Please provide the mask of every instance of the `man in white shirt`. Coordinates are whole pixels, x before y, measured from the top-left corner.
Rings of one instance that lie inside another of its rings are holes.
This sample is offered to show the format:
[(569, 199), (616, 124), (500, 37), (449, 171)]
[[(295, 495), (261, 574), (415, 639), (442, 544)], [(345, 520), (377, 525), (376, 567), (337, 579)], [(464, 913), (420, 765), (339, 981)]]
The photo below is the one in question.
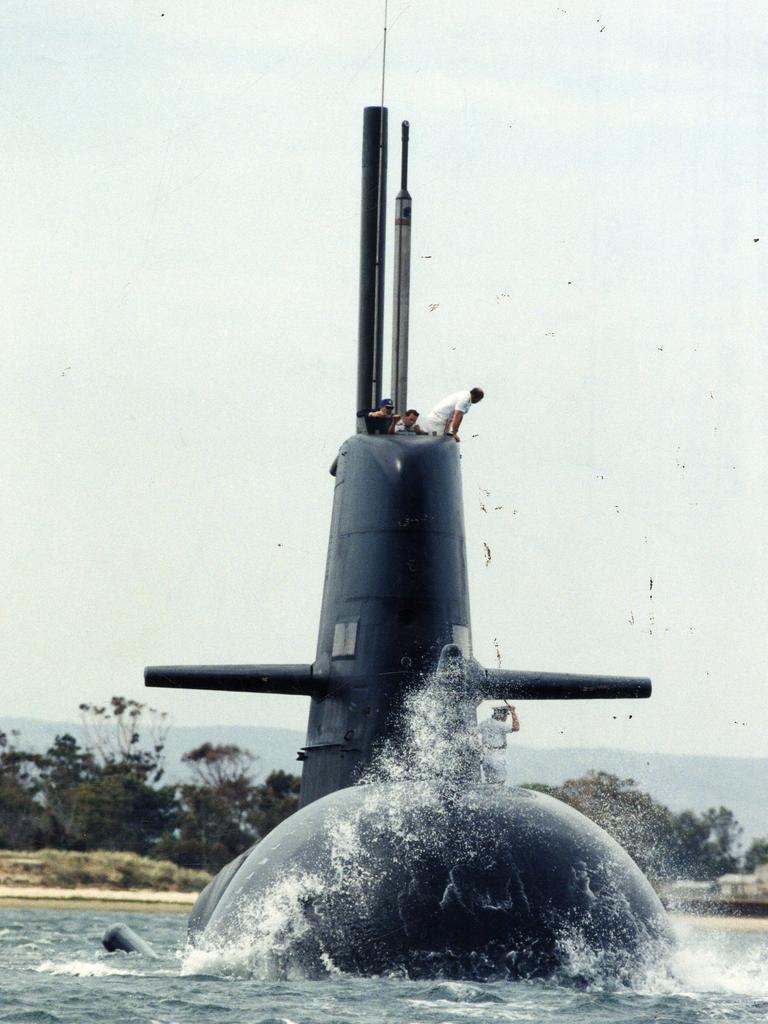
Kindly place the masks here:
[(520, 723), (514, 706), (501, 706), (493, 708), (492, 717), (480, 723), (479, 728), (483, 750), (483, 771), (485, 782), (493, 784), (505, 784), (507, 775), (506, 766), (506, 756), (507, 738), (509, 734), (519, 731)]
[(472, 405), (481, 401), (485, 395), (483, 389), (476, 387), (468, 391), (460, 391), (450, 395), (443, 399), (432, 409), (427, 418), (427, 433), (436, 435), (451, 434), (456, 442), (460, 441), (458, 431), (464, 416), (468, 412)]

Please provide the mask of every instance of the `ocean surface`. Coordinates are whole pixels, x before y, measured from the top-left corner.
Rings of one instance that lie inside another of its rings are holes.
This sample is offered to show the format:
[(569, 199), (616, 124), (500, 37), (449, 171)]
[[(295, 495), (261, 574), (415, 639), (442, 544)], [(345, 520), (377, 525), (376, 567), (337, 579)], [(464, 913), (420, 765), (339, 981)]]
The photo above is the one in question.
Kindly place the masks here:
[[(363, 1024), (385, 1021), (397, 1024), (442, 1024), (559, 1021), (577, 1024), (676, 1024), (680, 1022), (768, 1022), (768, 930), (747, 931), (675, 921), (676, 948), (664, 961), (653, 965), (629, 987), (604, 982), (582, 988), (556, 981), (473, 983), (440, 980), (415, 982), (396, 977), (364, 979), (339, 975), (323, 981), (292, 980), (273, 983), (226, 975), (226, 963), (199, 975), (185, 949), (185, 916), (180, 914), (119, 914), (115, 912), (0, 908), (0, 1022), (103, 1024), (141, 1022), (152, 1024)], [(121, 953), (107, 954), (101, 947), (101, 935), (115, 919), (124, 920), (162, 955), (158, 961)]]

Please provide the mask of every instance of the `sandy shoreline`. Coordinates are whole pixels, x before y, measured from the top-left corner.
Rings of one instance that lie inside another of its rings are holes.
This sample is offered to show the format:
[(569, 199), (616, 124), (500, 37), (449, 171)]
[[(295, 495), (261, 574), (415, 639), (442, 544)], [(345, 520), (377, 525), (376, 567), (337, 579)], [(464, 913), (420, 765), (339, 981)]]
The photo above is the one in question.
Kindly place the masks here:
[(181, 892), (162, 892), (151, 890), (114, 890), (95, 887), (70, 888), (35, 886), (0, 886), (0, 907), (60, 909), (78, 909), (131, 910), (145, 912), (189, 912), (198, 894)]
[[(136, 912), (173, 912), (188, 913), (197, 898), (198, 893), (164, 892), (149, 890), (116, 890), (93, 887), (70, 888), (35, 886), (0, 886), (0, 907), (54, 909), (73, 909)], [(768, 932), (768, 917), (743, 917), (731, 915), (701, 915), (670, 913), (672, 920), (694, 928)]]
[(673, 922), (682, 922), (694, 928), (721, 930), (768, 932), (768, 917), (754, 917), (729, 915), (701, 915), (670, 913), (670, 917)]

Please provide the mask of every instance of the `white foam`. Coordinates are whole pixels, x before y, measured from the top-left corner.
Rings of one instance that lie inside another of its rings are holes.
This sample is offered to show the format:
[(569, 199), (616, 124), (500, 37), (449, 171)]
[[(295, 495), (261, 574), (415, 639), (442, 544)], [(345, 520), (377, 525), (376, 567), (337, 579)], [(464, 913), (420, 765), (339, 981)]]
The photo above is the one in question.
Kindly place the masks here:
[(479, 763), (480, 741), (471, 704), (462, 700), (456, 691), (464, 686), (459, 674), (455, 679), (445, 675), (428, 677), (406, 695), (399, 717), (398, 739), (389, 742), (378, 754), (363, 781), (397, 784), (432, 783), (459, 784), (464, 783), (473, 766)]
[(672, 981), (678, 992), (731, 994), (768, 999), (768, 937), (714, 930), (704, 931), (688, 924), (676, 921), (675, 926), (678, 942), (671, 958), (670, 968)]
[(311, 928), (303, 912), (303, 903), (317, 894), (323, 884), (318, 876), (285, 871), (257, 902), (243, 901), (236, 910), (237, 922), (226, 940), (210, 939), (186, 950), (183, 955), (181, 976), (208, 974), (258, 978), (289, 977), (297, 969), (290, 956), (292, 948)]
[(641, 956), (625, 964), (617, 970), (609, 951), (594, 951), (576, 937), (564, 938), (563, 948), (567, 955), (567, 961), (562, 973), (562, 979), (588, 979), (591, 990), (633, 990), (637, 995), (674, 996), (698, 1000), (706, 996), (742, 996), (768, 1000), (768, 937), (714, 929), (703, 930), (678, 920), (674, 923), (675, 942), (671, 947), (658, 943), (649, 942)]
[(35, 972), (56, 975), (79, 977), (135, 976), (143, 976), (143, 972), (121, 967), (102, 961), (96, 961), (76, 960), (59, 963), (47, 959), (35, 968)]

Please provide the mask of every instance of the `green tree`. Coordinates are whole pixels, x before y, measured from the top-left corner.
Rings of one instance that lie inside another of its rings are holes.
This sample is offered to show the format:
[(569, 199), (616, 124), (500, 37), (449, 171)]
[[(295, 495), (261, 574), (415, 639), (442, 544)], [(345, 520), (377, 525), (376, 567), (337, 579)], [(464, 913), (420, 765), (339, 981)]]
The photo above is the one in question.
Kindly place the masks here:
[(300, 778), (283, 771), (273, 771), (261, 785), (255, 785), (253, 778), (258, 760), (249, 752), (233, 745), (216, 745), (206, 743), (184, 755), (183, 759), (192, 769), (198, 781), (181, 787), (181, 807), (176, 838), (163, 847), (166, 854), (183, 866), (217, 870), (269, 832), (297, 808)]
[(298, 807), (299, 778), (281, 771), (272, 772), (261, 786), (253, 783), (258, 758), (236, 746), (205, 743), (182, 758), (193, 771), (195, 781), (180, 787), (158, 785), (163, 773), (163, 750), (168, 727), (164, 716), (141, 703), (116, 696), (105, 706), (80, 704), (85, 736), (83, 747), (72, 735), (58, 735), (43, 756), (18, 750), (5, 734), (0, 733), (0, 846), (35, 849), (45, 845), (82, 851), (96, 849), (119, 850), (154, 856), (167, 856), (181, 864), (216, 870), (254, 843)]
[(768, 838), (755, 838), (745, 853), (743, 861), (743, 867), (746, 872), (752, 872), (760, 865), (768, 863)]
[(36, 849), (45, 845), (47, 837), (46, 823), (44, 809), (38, 798), (40, 788), (38, 778), (39, 759), (37, 755), (18, 750), (15, 746), (15, 733), (10, 740), (6, 733), (0, 731), (0, 847), (8, 849)]
[(603, 771), (592, 771), (579, 778), (568, 780), (556, 787), (533, 784), (527, 787), (547, 793), (574, 807), (605, 830), (623, 846), (645, 873), (657, 879), (669, 875), (669, 837), (672, 830), (672, 816), (670, 810), (638, 789), (634, 780), (630, 778), (623, 779)]
[(258, 801), (253, 776), (257, 761), (251, 753), (234, 745), (216, 745), (205, 743), (184, 755), (182, 760), (192, 768), (198, 782), (183, 785), (180, 790), (180, 809), (177, 821), (177, 835), (173, 841), (167, 841), (163, 847), (167, 855), (183, 866), (216, 870), (261, 838), (257, 823)]
[(737, 847), (742, 831), (732, 812), (724, 807), (710, 809), (699, 816), (688, 810), (674, 816), (670, 858), (675, 876), (708, 880), (736, 870), (738, 866)]
[(139, 702), (115, 696), (107, 707), (87, 704), (79, 705), (86, 737), (84, 750), (71, 735), (59, 736), (40, 761), (40, 786), (49, 822), (52, 840), (58, 846), (78, 850), (105, 849), (154, 854), (162, 838), (173, 831), (176, 817), (175, 786), (157, 787), (163, 773), (163, 750), (167, 731), (166, 716)]
[(298, 809), (301, 778), (278, 769), (269, 774), (263, 784), (256, 788), (258, 813), (256, 819), (256, 824), (261, 835), (265, 836), (282, 821)]
[(69, 734), (56, 735), (54, 742), (40, 761), (40, 789), (48, 819), (49, 836), (48, 843), (57, 848), (80, 848), (76, 837), (77, 796), (83, 783), (96, 781), (100, 773), (92, 754), (81, 749), (76, 739)]
[(634, 780), (621, 778), (602, 771), (593, 771), (580, 778), (569, 780), (557, 787), (533, 784), (528, 787), (547, 793), (571, 805), (603, 828), (623, 846), (645, 873), (655, 879), (685, 878), (710, 879), (735, 870), (738, 864), (737, 850), (742, 831), (732, 812), (724, 807), (712, 808), (700, 815), (688, 810), (677, 814), (638, 789)]
[(83, 850), (102, 849), (133, 852), (143, 855), (152, 855), (163, 837), (172, 831), (176, 817), (175, 786), (153, 788), (134, 776), (119, 772), (104, 773), (97, 779), (81, 783), (73, 793), (73, 814), (68, 839), (71, 848)]
[(724, 806), (717, 808), (710, 808), (701, 816), (710, 830), (706, 848), (709, 856), (709, 877), (713, 878), (725, 873), (735, 872), (740, 864), (737, 852), (743, 832), (733, 812)]

